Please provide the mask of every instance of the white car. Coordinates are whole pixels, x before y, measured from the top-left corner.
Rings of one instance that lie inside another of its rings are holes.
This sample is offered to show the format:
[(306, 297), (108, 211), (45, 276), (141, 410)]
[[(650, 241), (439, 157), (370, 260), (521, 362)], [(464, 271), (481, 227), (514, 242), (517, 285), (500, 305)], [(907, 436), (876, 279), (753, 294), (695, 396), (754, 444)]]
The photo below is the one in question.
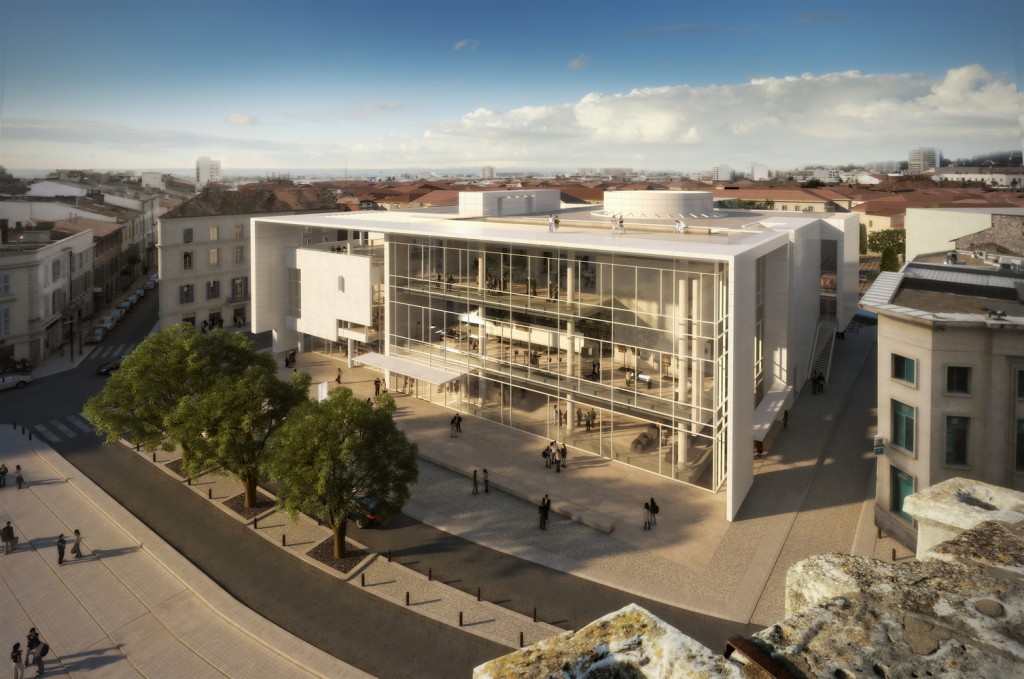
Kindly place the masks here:
[(33, 377), (30, 373), (2, 373), (0, 376), (0, 390), (12, 388), (22, 388), (32, 381)]

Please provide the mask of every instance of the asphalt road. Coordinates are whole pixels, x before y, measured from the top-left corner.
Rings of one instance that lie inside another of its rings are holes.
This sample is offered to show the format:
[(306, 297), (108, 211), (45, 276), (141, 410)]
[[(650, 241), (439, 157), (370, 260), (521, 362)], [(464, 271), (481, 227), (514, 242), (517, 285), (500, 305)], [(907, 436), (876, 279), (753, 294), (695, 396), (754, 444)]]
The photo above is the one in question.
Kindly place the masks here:
[[(380, 677), (468, 677), (476, 665), (508, 652), (507, 648), (421, 616), (342, 583), (269, 544), (123, 446), (105, 444), (95, 435), (82, 435), (55, 444), (56, 450), (241, 602), (282, 627), (344, 661)], [(633, 601), (713, 649), (721, 652), (726, 639), (735, 634), (747, 635), (758, 629), (665, 606), (476, 545), (402, 516), (386, 528), (361, 531), (350, 525), (352, 535), (381, 553), (390, 549), (395, 560), (423, 572), (430, 566), (439, 579), (470, 592), (482, 586), (485, 598), (528, 615), (536, 605), (541, 619), (567, 629), (576, 629)], [(25, 389), (0, 392), (0, 418), (28, 426), (80, 413), (85, 400), (104, 386), (105, 378), (95, 375), (95, 368), (108, 359), (87, 359), (77, 369), (38, 380)], [(156, 295), (149, 295), (114, 331), (104, 344), (140, 342), (156, 322)]]

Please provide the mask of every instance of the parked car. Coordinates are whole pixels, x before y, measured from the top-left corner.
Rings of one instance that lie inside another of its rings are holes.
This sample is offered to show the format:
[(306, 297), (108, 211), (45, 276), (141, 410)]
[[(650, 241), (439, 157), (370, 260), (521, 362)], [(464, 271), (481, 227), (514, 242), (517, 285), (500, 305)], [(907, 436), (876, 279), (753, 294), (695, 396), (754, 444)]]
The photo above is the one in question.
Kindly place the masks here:
[(34, 379), (30, 373), (4, 373), (0, 375), (0, 390), (12, 388), (22, 388)]
[(96, 344), (101, 342), (109, 332), (109, 327), (102, 325), (95, 325), (87, 333), (84, 339), (84, 344)]
[(145, 295), (145, 290), (142, 286), (134, 291), (134, 295), (139, 299), (141, 299), (146, 296)]
[(354, 521), (357, 528), (364, 529), (377, 524), (377, 503), (375, 499), (363, 496), (355, 498), (363, 507), (365, 514), (357, 517)]
[(120, 368), (125, 356), (119, 356), (107, 362), (102, 364), (97, 368), (96, 373), (99, 375), (108, 375)]
[(131, 311), (134, 305), (134, 301), (130, 298), (128, 298), (121, 302), (118, 306), (119, 310), (120, 309), (126, 314)]
[(111, 318), (114, 324), (115, 324), (124, 318), (125, 314), (124, 310), (120, 308), (115, 308), (107, 318)]
[(154, 272), (144, 284), (143, 287), (146, 290), (152, 290), (157, 286), (159, 281), (158, 274)]
[(131, 302), (133, 308), (140, 301), (141, 297), (137, 294), (134, 293), (129, 296), (127, 301)]

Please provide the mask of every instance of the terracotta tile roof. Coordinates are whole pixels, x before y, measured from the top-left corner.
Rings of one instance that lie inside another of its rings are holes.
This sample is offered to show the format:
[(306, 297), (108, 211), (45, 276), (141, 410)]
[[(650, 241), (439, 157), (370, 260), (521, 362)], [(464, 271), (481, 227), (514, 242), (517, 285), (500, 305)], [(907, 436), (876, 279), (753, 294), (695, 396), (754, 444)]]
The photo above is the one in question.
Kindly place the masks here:
[(337, 202), (332, 191), (321, 187), (301, 187), (290, 184), (263, 184), (241, 187), (236, 191), (218, 189), (214, 188), (204, 191), (164, 214), (163, 219), (240, 214), (269, 214), (283, 212), (306, 211), (324, 211), (337, 209)]
[(122, 228), (124, 224), (113, 222), (109, 222), (79, 217), (60, 220), (54, 222), (54, 228), (71, 233), (80, 233), (87, 230), (92, 230), (94, 239), (101, 239), (117, 231)]

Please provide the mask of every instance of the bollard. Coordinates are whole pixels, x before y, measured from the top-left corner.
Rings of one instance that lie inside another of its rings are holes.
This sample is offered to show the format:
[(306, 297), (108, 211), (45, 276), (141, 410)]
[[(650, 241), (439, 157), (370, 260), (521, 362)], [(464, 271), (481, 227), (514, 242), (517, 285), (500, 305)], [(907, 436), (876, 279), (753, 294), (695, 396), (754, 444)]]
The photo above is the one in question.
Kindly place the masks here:
[(361, 576), (361, 587), (365, 587), (365, 572), (364, 572), (360, 574)]
[(408, 591), (406, 591), (405, 596), (405, 605), (408, 607), (410, 604), (410, 595)]
[(23, 425), (21, 429), (21, 434), (24, 435), (25, 433), (25, 428)]
[(389, 548), (387, 555), (387, 561), (390, 562), (391, 562), (392, 558), (391, 555), (391, 551)]
[(896, 549), (894, 548), (892, 548), (892, 561), (895, 562), (896, 560)]
[(287, 546), (286, 539), (286, 534), (283, 533), (282, 535), (281, 542), (282, 547), (286, 547)]
[(140, 450), (140, 444), (137, 443), (135, 447), (136, 448), (136, 452), (139, 452)]
[(428, 581), (432, 581), (432, 568), (428, 568)]
[(33, 436), (31, 431), (29, 431), (28, 436), (28, 440), (31, 441)]
[(209, 489), (208, 490), (208, 499), (212, 500), (212, 488), (211, 488)]
[(479, 586), (477, 589), (477, 601), (481, 601), (481, 589)]
[(187, 485), (190, 486), (191, 486), (191, 478), (190, 476), (186, 478), (187, 482)]
[(258, 527), (258, 517), (254, 517), (253, 521), (253, 525), (254, 529), (257, 529)]
[(521, 649), (524, 645), (524, 633), (520, 630), (519, 637), (519, 646)]
[(463, 627), (463, 613), (461, 610), (459, 613), (459, 626), (460, 628)]
[(533, 609), (533, 622), (537, 623), (537, 610), (535, 606)]
[(881, 527), (876, 527), (876, 539), (882, 539), (882, 531)]
[(156, 461), (156, 454), (154, 451), (152, 454), (152, 462), (155, 463)]

